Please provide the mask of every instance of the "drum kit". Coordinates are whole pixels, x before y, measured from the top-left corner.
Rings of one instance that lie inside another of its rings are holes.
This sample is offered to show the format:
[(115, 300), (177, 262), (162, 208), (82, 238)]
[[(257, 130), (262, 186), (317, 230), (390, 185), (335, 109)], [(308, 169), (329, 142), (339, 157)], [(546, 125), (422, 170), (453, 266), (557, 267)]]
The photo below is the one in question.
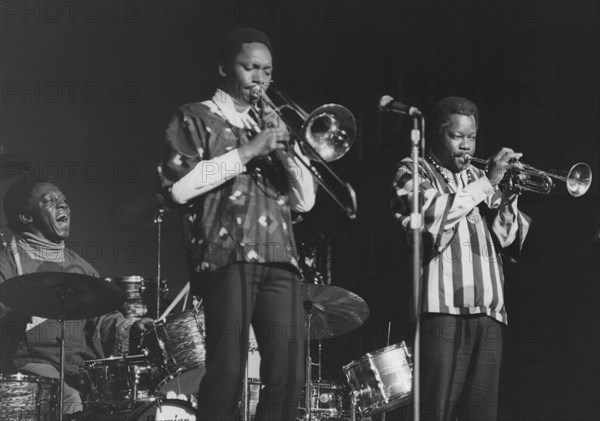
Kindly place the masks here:
[[(128, 318), (135, 319), (147, 316), (155, 319), (154, 325), (142, 335), (140, 353), (85, 361), (81, 370), (88, 390), (84, 393), (84, 418), (99, 421), (121, 421), (195, 419), (196, 394), (205, 370), (205, 323), (201, 303), (195, 300), (192, 309), (185, 310), (189, 287), (182, 290), (168, 308), (159, 316), (168, 293), (167, 283), (160, 278), (160, 262), (156, 279), (132, 276), (101, 279), (79, 274), (56, 272), (43, 272), (18, 276), (0, 284), (1, 300), (12, 309), (28, 315), (58, 320), (61, 324), (63, 339), (65, 321), (96, 317), (118, 309)], [(362, 298), (345, 289), (325, 284), (312, 259), (301, 259), (302, 288), (306, 318), (306, 383), (302, 391), (297, 420), (331, 421), (354, 420), (357, 414), (363, 418), (399, 407), (410, 400), (412, 379), (410, 355), (404, 343), (389, 346), (369, 354), (342, 367), (347, 379), (347, 385), (321, 379), (321, 340), (346, 334), (362, 325), (369, 316), (368, 306)], [(54, 379), (20, 374), (0, 375), (0, 418), (21, 421), (61, 421), (64, 381), (64, 340), (58, 340), (61, 351), (60, 378)], [(259, 373), (260, 357), (254, 333), (251, 327), (246, 375), (239, 405), (243, 421), (252, 421), (262, 386)], [(311, 357), (311, 341), (318, 341), (318, 363), (313, 363)], [(181, 313), (168, 314), (185, 294), (185, 299)], [(156, 220), (160, 251), (161, 212)], [(318, 379), (312, 380), (313, 366), (319, 367)]]

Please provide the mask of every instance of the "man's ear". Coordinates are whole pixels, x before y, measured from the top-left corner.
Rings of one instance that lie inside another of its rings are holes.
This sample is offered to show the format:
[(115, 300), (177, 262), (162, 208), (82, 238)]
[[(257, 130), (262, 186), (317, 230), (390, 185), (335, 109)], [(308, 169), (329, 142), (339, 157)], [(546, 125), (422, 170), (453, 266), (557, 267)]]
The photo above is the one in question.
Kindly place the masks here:
[(19, 218), (20, 222), (26, 225), (32, 223), (34, 218), (29, 215), (23, 214), (19, 214)]
[(224, 64), (219, 64), (218, 67), (218, 72), (221, 77), (225, 78), (227, 75), (227, 74), (223, 65)]

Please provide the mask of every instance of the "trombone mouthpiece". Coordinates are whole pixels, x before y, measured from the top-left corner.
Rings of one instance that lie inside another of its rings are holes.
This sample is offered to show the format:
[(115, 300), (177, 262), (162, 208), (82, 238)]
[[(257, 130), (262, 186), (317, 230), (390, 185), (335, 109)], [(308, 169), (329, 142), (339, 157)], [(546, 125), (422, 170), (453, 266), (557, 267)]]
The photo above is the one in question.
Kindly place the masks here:
[(259, 100), (261, 97), (263, 92), (262, 88), (258, 85), (257, 85), (253, 87), (250, 92), (251, 96), (256, 100)]
[(468, 153), (464, 155), (464, 160), (468, 163), (474, 158), (469, 154)]

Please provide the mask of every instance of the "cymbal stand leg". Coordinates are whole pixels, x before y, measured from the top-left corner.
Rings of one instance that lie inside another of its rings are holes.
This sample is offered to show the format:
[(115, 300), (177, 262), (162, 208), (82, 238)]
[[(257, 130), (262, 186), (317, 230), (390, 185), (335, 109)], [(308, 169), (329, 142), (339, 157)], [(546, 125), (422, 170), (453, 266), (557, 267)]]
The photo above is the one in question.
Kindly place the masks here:
[(162, 226), (164, 210), (161, 206), (158, 210), (157, 216), (154, 221), (157, 226), (157, 276), (155, 294), (156, 292), (156, 311), (155, 318), (158, 319), (160, 314), (160, 309), (161, 275), (161, 253), (162, 231)]
[(306, 324), (307, 328), (306, 345), (306, 361), (305, 365), (306, 369), (305, 394), (305, 403), (306, 409), (305, 418), (307, 421), (311, 421), (312, 418), (311, 413), (311, 406), (312, 390), (311, 386), (312, 364), (311, 356), (310, 343), (311, 321), (312, 315), (311, 311), (312, 306), (306, 309)]

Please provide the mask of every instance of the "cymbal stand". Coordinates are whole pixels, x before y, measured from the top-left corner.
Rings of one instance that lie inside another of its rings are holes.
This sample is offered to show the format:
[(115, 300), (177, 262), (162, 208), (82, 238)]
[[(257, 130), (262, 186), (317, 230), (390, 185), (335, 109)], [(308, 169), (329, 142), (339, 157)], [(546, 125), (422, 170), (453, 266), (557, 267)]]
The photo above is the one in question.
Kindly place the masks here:
[(318, 381), (321, 381), (322, 379), (322, 342), (319, 338), (318, 343), (318, 363), (314, 365), (318, 366)]
[(305, 366), (306, 370), (305, 377), (306, 375), (305, 384), (305, 404), (306, 408), (305, 419), (307, 421), (311, 421), (312, 417), (311, 412), (312, 383), (311, 379), (312, 373), (312, 365), (310, 343), (311, 328), (312, 310), (312, 303), (309, 301), (305, 301), (304, 306), (306, 314), (306, 329), (307, 333), (306, 338), (306, 359)]
[(155, 318), (158, 319), (160, 314), (160, 306), (161, 284), (161, 253), (162, 231), (162, 226), (164, 211), (162, 207), (158, 209), (157, 215), (154, 222), (157, 226), (157, 269), (156, 290), (155, 289), (156, 296), (156, 311)]
[(64, 374), (65, 335), (65, 326), (66, 304), (66, 286), (62, 294), (62, 303), (63, 309), (62, 316), (59, 320), (61, 327), (61, 336), (59, 340), (60, 348), (60, 364), (59, 387), (59, 416), (58, 420), (63, 421), (63, 410), (64, 402), (63, 404), (64, 394)]
[[(251, 395), (249, 387), (249, 355), (246, 361), (246, 366), (245, 373), (243, 379), (243, 384), (242, 395), (240, 401), (242, 406), (241, 410), (242, 414), (242, 421), (250, 421), (250, 403)], [(258, 347), (251, 342), (250, 335), (248, 337), (248, 354), (251, 353), (258, 352)]]

